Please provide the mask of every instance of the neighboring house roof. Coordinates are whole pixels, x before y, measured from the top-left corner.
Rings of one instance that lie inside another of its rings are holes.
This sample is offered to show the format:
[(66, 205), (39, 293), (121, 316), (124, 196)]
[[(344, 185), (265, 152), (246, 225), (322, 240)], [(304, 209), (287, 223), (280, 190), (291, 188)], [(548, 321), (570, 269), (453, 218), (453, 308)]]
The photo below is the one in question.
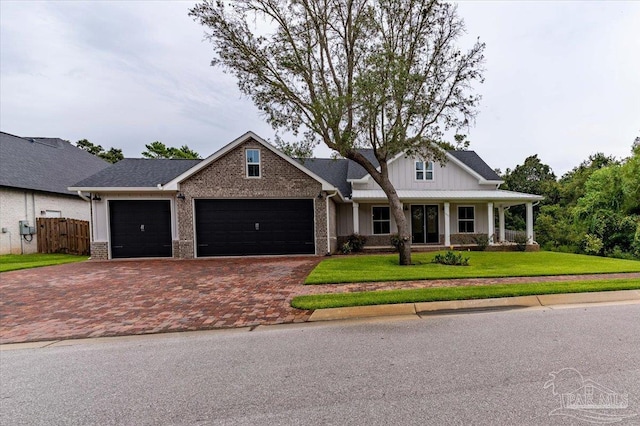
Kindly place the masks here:
[(163, 185), (170, 181), (204, 160), (176, 159), (158, 159), (126, 158), (106, 169), (81, 181), (74, 183), (73, 187), (84, 188), (104, 187), (107, 188), (130, 188), (157, 187), (158, 184)]
[(109, 163), (83, 150), (76, 147), (69, 142), (58, 138), (43, 138), (39, 137), (29, 138), (16, 136), (5, 132), (0, 132), (0, 186), (3, 186), (71, 195), (72, 193), (67, 189), (70, 185), (108, 167)]

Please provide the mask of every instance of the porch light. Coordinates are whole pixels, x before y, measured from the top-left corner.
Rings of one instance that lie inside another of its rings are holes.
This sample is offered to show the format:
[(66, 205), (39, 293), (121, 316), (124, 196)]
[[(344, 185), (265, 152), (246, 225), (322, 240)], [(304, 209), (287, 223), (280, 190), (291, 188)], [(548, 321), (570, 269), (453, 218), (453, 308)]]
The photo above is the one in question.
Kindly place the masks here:
[(177, 196), (178, 199), (185, 200), (186, 198), (184, 194), (183, 193), (179, 193)]

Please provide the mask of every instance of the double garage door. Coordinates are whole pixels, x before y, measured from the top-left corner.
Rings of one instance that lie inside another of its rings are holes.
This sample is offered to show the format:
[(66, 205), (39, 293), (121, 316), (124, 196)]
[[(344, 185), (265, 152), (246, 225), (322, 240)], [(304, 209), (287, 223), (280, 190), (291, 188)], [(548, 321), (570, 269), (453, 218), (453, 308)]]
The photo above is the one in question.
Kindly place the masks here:
[(296, 254), (315, 254), (313, 200), (307, 199), (284, 200), (280, 199), (254, 200), (204, 200), (195, 200), (196, 251), (198, 257), (226, 255)]
[[(197, 257), (232, 255), (297, 254), (315, 254), (313, 199), (295, 200), (270, 199), (266, 200), (204, 200), (195, 200), (195, 217), (196, 253)], [(146, 257), (172, 257), (171, 211), (170, 202), (162, 200), (114, 200), (109, 202), (112, 258)]]

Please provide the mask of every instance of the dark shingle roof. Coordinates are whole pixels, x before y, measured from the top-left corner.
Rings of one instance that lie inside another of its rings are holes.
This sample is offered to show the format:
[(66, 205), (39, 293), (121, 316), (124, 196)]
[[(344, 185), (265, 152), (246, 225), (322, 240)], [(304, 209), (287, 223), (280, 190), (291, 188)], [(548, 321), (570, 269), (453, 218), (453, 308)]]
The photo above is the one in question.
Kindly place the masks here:
[(447, 151), (454, 157), (469, 167), (485, 179), (493, 181), (500, 181), (503, 179), (474, 152), (476, 151)]
[[(347, 179), (351, 180), (354, 179), (360, 179), (368, 174), (364, 168), (358, 164), (350, 160), (347, 160), (349, 164), (348, 168)], [(379, 167), (379, 163), (374, 153), (373, 149), (359, 149), (358, 151), (366, 158), (376, 167)]]
[(347, 181), (348, 160), (342, 159), (314, 159), (299, 160), (303, 166), (312, 172), (338, 188), (344, 197), (348, 197), (351, 192), (351, 187)]
[[(164, 185), (175, 178), (196, 165), (203, 160), (159, 159), (135, 159), (127, 158), (81, 181), (75, 183), (71, 186), (88, 188), (97, 187), (116, 187), (120, 188), (145, 187), (155, 187), (159, 184)], [(337, 159), (316, 158), (312, 159), (297, 160), (310, 171), (337, 187), (345, 198), (351, 195), (351, 186), (346, 180), (351, 179), (358, 179), (364, 177), (367, 173), (359, 164), (347, 159)], [(500, 180), (499, 176), (473, 151), (449, 151), (452, 155), (488, 180)], [(372, 149), (361, 149), (360, 152), (377, 166), (379, 166)]]
[(142, 159), (126, 158), (108, 168), (81, 181), (75, 183), (71, 186), (78, 187), (88, 188), (95, 187), (155, 187), (159, 184), (165, 184), (202, 161), (203, 160), (171, 159)]
[(74, 183), (108, 167), (109, 163), (89, 153), (74, 146), (70, 142), (56, 138), (26, 138), (0, 132), (0, 186), (3, 186), (66, 194), (73, 194), (66, 189)]

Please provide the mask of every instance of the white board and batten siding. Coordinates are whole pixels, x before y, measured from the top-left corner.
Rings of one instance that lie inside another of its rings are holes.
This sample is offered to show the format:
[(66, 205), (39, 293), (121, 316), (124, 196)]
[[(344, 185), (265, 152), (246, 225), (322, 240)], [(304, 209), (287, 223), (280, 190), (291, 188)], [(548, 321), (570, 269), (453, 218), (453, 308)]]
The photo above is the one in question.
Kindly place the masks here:
[[(469, 190), (494, 189), (496, 185), (482, 185), (478, 183), (478, 179), (470, 174), (452, 161), (449, 161), (442, 166), (436, 161), (433, 166), (433, 180), (416, 180), (415, 175), (415, 158), (401, 157), (389, 164), (389, 178), (396, 189), (429, 190)], [(381, 189), (373, 179), (369, 178), (366, 184), (358, 183), (354, 183), (354, 189)]]

